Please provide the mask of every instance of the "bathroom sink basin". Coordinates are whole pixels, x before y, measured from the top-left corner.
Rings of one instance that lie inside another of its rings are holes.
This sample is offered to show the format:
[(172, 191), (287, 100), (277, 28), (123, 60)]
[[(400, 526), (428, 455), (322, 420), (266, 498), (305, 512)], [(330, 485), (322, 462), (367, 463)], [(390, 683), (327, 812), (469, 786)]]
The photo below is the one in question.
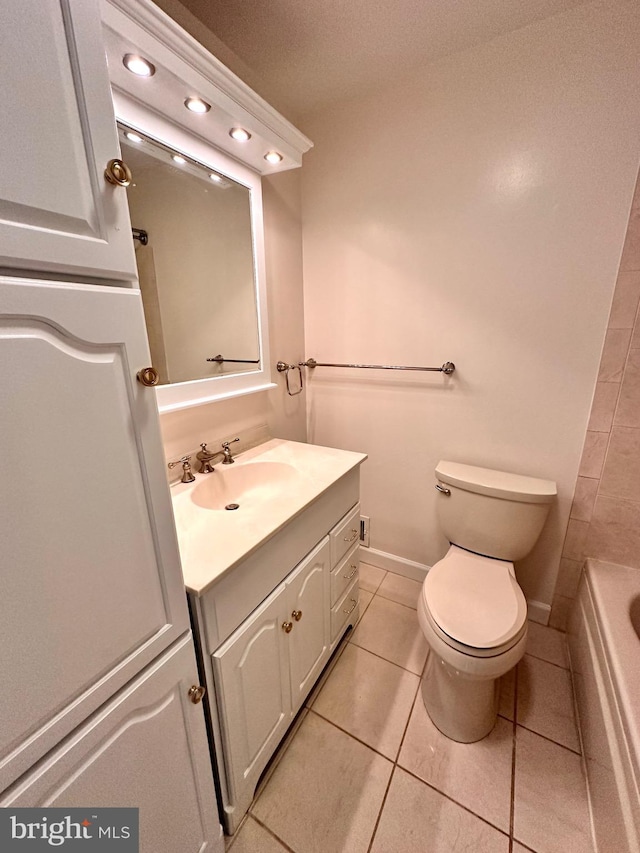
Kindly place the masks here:
[[(280, 439), (271, 439), (243, 452), (233, 465), (217, 464), (213, 473), (197, 474), (193, 483), (176, 482), (170, 487), (184, 578), (188, 590), (198, 596), (202, 595), (225, 574), (276, 535), (316, 501), (321, 501), (328, 490), (342, 487), (367, 457), (363, 454)], [(225, 511), (226, 507), (236, 504), (238, 509)]]
[(286, 463), (274, 461), (257, 461), (229, 466), (216, 466), (214, 472), (201, 479), (190, 492), (190, 498), (193, 503), (204, 509), (219, 511), (238, 511), (264, 503), (280, 499), (289, 490), (294, 488), (300, 477), (299, 472), (292, 466)]

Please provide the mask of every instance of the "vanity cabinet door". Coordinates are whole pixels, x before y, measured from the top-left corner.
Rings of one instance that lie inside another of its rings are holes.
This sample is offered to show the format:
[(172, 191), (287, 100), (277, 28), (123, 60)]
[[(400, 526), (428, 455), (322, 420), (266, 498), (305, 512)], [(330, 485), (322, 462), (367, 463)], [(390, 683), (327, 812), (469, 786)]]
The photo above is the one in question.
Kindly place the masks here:
[(98, 0), (21, 0), (0, 4), (0, 53), (2, 57), (2, 84), (0, 91), (0, 267), (28, 269), (120, 280), (136, 280), (136, 270), (125, 189), (108, 183), (103, 175), (108, 162), (120, 156), (101, 30)]
[(189, 701), (188, 691), (198, 678), (192, 637), (187, 635), (58, 747), (0, 799), (0, 807), (87, 807), (89, 821), (92, 807), (139, 807), (140, 853), (212, 853), (222, 848), (202, 705)]
[(5, 415), (1, 422), (0, 478), (4, 508), (0, 513), (0, 549), (2, 564), (0, 671), (4, 680), (0, 696), (0, 790), (5, 788), (190, 628), (153, 390), (136, 382), (136, 372), (148, 365), (148, 352), (139, 290), (0, 278), (0, 407)]
[(329, 537), (325, 539), (309, 554), (286, 581), (288, 609), (288, 620), (293, 626), (289, 636), (290, 674), (293, 712), (299, 708), (318, 677), (329, 656), (330, 636), (329, 620), (330, 614), (329, 589), (330, 567), (330, 556)]
[[(239, 819), (243, 816), (253, 796), (253, 791), (261, 773), (292, 719), (292, 712), (289, 679), (289, 636), (284, 629), (288, 614), (285, 585), (280, 585), (265, 601), (212, 656), (228, 780), (231, 791), (230, 801), (234, 802)], [(234, 832), (236, 827), (231, 814), (230, 822)]]

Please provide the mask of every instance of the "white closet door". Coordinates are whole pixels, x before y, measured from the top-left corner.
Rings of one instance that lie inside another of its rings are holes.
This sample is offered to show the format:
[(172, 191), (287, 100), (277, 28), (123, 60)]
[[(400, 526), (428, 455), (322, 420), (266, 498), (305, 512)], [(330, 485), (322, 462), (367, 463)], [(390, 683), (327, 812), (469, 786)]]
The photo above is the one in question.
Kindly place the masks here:
[(330, 556), (329, 537), (325, 539), (307, 556), (286, 581), (287, 597), (289, 612), (288, 618), (293, 625), (289, 650), (290, 660), (292, 703), (294, 712), (300, 707), (304, 699), (319, 676), (329, 656), (330, 637), (329, 622), (330, 608), (329, 593), (330, 571)]
[(9, 0), (0, 4), (0, 51), (2, 66), (0, 99), (0, 267), (65, 272), (77, 275), (136, 280), (136, 270), (125, 189), (108, 184), (103, 175), (107, 162), (120, 156), (101, 30), (98, 0)]
[(189, 687), (198, 683), (192, 637), (187, 635), (60, 746), (0, 800), (0, 805), (7, 807), (139, 807), (141, 853), (212, 853), (223, 850), (215, 799), (202, 704), (193, 705), (188, 697)]
[(181, 635), (190, 629), (161, 442), (154, 390), (136, 382), (136, 371), (149, 365), (140, 291), (126, 289), (0, 279), (0, 483), (0, 557), (2, 561), (0, 605), (2, 689), (0, 693), (0, 791)]

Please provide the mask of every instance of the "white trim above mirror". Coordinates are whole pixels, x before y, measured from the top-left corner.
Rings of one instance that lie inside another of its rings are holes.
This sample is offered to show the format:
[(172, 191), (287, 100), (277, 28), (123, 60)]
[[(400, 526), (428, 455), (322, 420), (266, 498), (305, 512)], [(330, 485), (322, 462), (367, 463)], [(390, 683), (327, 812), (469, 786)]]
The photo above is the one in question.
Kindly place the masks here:
[[(104, 40), (113, 92), (125, 94), (208, 142), (263, 175), (267, 175), (301, 166), (303, 154), (314, 144), (150, 0), (101, 0)], [(153, 76), (142, 77), (130, 72), (122, 61), (127, 54), (139, 55), (154, 65)], [(205, 114), (197, 114), (185, 108), (185, 99), (200, 98), (211, 107)], [(237, 127), (244, 128), (251, 136), (247, 141), (238, 141), (230, 136), (229, 131)], [(264, 159), (269, 152), (278, 152), (283, 159), (275, 163)]]
[[(158, 406), (161, 413), (194, 406), (277, 387), (271, 377), (266, 293), (261, 176), (301, 166), (302, 155), (313, 145), (310, 141), (149, 0), (102, 0), (103, 28), (116, 118), (127, 126), (248, 188), (250, 192), (250, 202), (260, 361), (257, 369), (157, 387)], [(154, 74), (141, 78), (127, 69), (122, 61), (128, 53), (140, 56), (152, 64)], [(190, 111), (184, 104), (190, 98), (200, 98), (210, 108), (199, 114)], [(231, 128), (244, 128), (249, 138), (243, 141), (232, 138)], [(282, 159), (275, 163), (265, 158), (270, 152), (277, 152)], [(201, 311), (216, 310), (213, 298), (210, 306), (203, 301)], [(227, 357), (241, 357), (228, 352)]]

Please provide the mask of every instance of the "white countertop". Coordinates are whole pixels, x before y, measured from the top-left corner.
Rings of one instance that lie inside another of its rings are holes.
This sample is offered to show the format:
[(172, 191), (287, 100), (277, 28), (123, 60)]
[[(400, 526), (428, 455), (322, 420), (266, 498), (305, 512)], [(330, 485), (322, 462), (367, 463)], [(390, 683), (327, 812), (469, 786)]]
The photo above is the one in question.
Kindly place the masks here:
[[(239, 468), (257, 463), (277, 463), (272, 470), (285, 476), (274, 484), (272, 494), (268, 479), (261, 480), (260, 489), (240, 502), (240, 509), (233, 511), (206, 508), (193, 501), (195, 489), (200, 486), (200, 492), (206, 491), (205, 481), (209, 478), (224, 477), (226, 468), (218, 462), (213, 473), (197, 475), (194, 483), (172, 485), (171, 490), (185, 585), (189, 592), (201, 596), (218, 580), (290, 522), (337, 481), (367, 459), (366, 454), (278, 439), (273, 439), (236, 456), (234, 466), (225, 466), (236, 482), (241, 482), (243, 474), (252, 475), (255, 470), (261, 478), (268, 476), (269, 464), (243, 473)], [(217, 487), (222, 480), (210, 484)]]

